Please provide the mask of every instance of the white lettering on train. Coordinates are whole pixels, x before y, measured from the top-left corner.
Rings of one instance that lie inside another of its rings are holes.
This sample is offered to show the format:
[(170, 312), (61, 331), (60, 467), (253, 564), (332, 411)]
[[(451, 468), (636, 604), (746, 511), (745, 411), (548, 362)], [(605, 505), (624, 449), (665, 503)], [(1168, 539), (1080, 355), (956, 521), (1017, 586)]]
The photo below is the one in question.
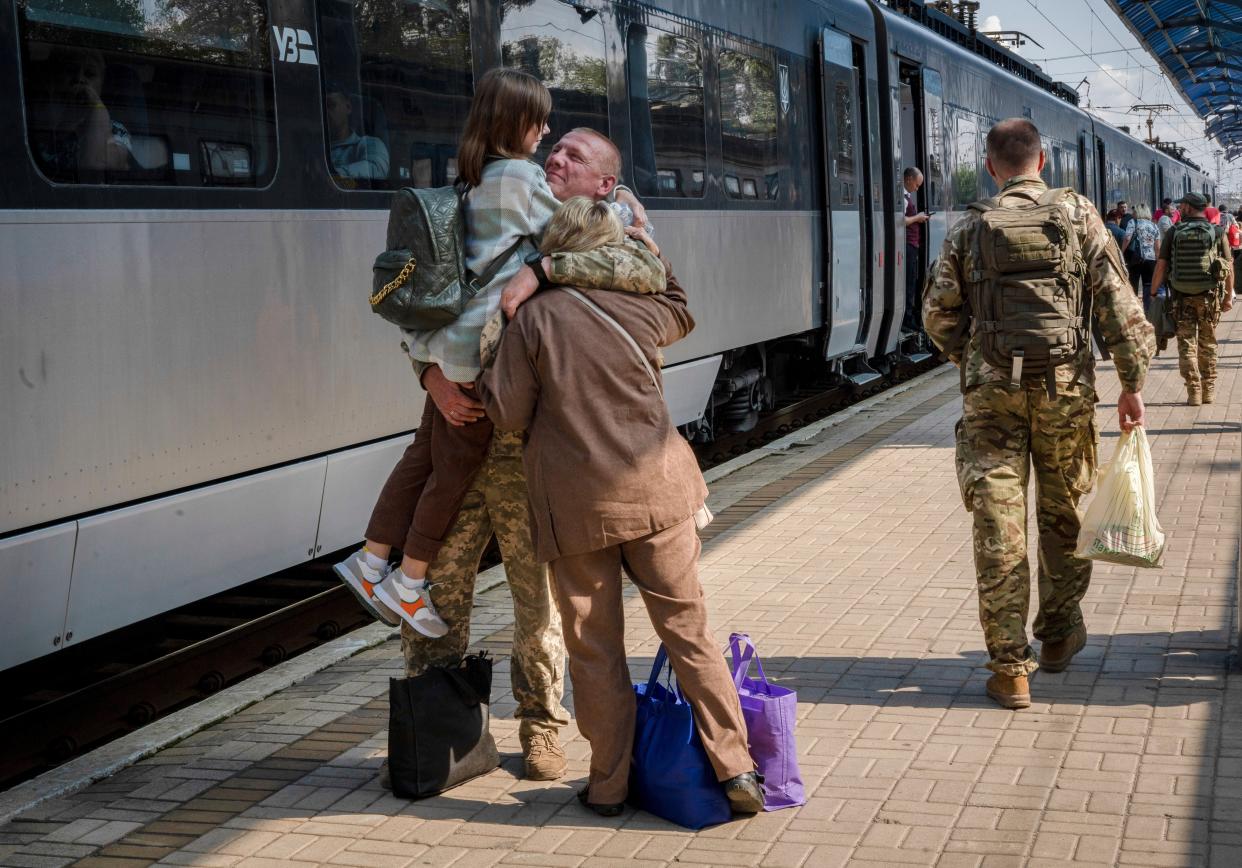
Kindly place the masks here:
[(317, 55), (311, 35), (305, 30), (273, 25), (272, 30), (277, 49), (278, 59), (283, 62), (318, 65)]

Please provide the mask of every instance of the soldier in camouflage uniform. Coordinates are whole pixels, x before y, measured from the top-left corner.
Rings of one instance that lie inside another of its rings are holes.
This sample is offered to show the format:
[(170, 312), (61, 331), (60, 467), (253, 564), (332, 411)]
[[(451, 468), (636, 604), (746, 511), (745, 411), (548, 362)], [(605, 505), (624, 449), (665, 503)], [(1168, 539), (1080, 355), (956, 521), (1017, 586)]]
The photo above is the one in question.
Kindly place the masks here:
[[(995, 369), (983, 359), (978, 335), (972, 334), (964, 347), (954, 348), (967, 291), (967, 276), (978, 270), (971, 251), (982, 218), (972, 210), (951, 228), (925, 292), (923, 315), (927, 335), (963, 369), (963, 416), (956, 427), (956, 464), (963, 500), (973, 516), (974, 551), (981, 621), (990, 658), (988, 694), (1006, 708), (1030, 706), (1028, 675), (1040, 667), (1059, 672), (1085, 644), (1086, 634), (1080, 604), (1090, 580), (1091, 562), (1073, 557), (1081, 522), (1080, 500), (1094, 485), (1098, 436), (1094, 422), (1094, 359), (1088, 342), (1079, 363), (1055, 367), (1055, 396), (1050, 396), (1042, 380), (1011, 386), (1011, 372)], [(1129, 285), (1125, 266), (1096, 209), (1087, 198), (1068, 191), (1062, 203), (1078, 233), (1095, 324), (1112, 354), (1123, 389), (1118, 408), (1123, 429), (1143, 422), (1141, 389), (1154, 347), (1153, 330)], [(1047, 191), (1039, 175), (1045, 162), (1037, 129), (1024, 118), (1000, 121), (987, 135), (987, 169), (999, 186), (998, 207), (1026, 204)], [(1031, 577), (1027, 551), (1027, 488), (1032, 466), (1036, 480), (1039, 609), (1033, 635), (1043, 643), (1038, 664), (1026, 635)]]
[[(1232, 254), (1226, 235), (1222, 230), (1215, 241), (1218, 247), (1216, 255), (1222, 266), (1222, 278), (1216, 289), (1198, 294), (1184, 294), (1170, 280), (1172, 315), (1177, 327), (1176, 335), (1179, 355), (1179, 369), (1187, 388), (1188, 405), (1213, 404), (1217, 366), (1217, 345), (1215, 329), (1222, 312), (1231, 309), (1234, 296), (1234, 280)], [(1207, 222), (1203, 212), (1208, 203), (1199, 193), (1190, 192), (1179, 201), (1180, 221), (1164, 233), (1152, 281), (1151, 295), (1154, 299), (1159, 289), (1169, 278), (1176, 240), (1176, 227), (1199, 221)]]

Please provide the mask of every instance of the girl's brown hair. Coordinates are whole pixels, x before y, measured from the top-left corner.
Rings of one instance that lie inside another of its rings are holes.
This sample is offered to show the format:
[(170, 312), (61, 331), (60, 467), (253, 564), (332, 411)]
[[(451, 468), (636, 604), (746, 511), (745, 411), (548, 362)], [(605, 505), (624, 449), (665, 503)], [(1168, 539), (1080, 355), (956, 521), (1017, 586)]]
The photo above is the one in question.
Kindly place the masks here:
[(487, 157), (492, 155), (509, 158), (528, 159), (530, 154), (524, 152), (524, 140), (532, 128), (546, 124), (552, 105), (550, 92), (537, 78), (520, 70), (497, 68), (486, 73), (479, 82), (466, 120), (458, 155), (458, 175), (470, 185), (477, 186), (481, 181), (482, 170)]
[(624, 230), (618, 217), (607, 202), (595, 202), (588, 198), (577, 196), (569, 199), (558, 208), (544, 232), (541, 250), (544, 254), (563, 252), (586, 252), (607, 244), (621, 242), (624, 238)]

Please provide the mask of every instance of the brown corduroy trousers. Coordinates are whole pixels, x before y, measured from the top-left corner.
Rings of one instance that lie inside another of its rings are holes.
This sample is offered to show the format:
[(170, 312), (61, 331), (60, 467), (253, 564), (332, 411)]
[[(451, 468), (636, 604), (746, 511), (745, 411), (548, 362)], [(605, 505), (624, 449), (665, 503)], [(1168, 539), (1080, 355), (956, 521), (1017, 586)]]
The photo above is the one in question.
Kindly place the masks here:
[(391, 472), (381, 491), (366, 531), (366, 538), (399, 549), (405, 556), (430, 563), (434, 561), (461, 507), (465, 495), (487, 456), (493, 433), (493, 425), (486, 417), (461, 427), (450, 425), (428, 395), (420, 425), (414, 439)]
[(692, 707), (702, 742), (719, 780), (723, 781), (754, 769), (736, 689), (720, 649), (708, 625), (706, 604), (696, 568), (701, 545), (692, 518), (651, 535), (600, 550), (559, 558), (550, 564), (564, 631), (574, 689), (574, 712), (579, 729), (592, 747), (588, 796), (593, 803), (610, 804), (625, 801), (634, 734), (636, 705), (625, 653), (622, 584), (622, 568), (638, 587), (657, 635), (665, 645), (680, 687)]

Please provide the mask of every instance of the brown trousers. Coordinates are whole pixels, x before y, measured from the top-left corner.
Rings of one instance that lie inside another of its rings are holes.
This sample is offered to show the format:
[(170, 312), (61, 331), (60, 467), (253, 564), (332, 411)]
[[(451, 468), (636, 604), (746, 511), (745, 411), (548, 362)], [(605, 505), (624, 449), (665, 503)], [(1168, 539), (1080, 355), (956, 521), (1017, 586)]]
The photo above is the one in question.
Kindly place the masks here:
[(493, 432), (492, 423), (486, 417), (460, 428), (449, 424), (428, 395), (421, 422), (413, 442), (405, 451), (383, 486), (366, 531), (366, 538), (399, 549), (405, 556), (430, 563), (439, 552), (462, 504), (464, 498), (487, 455)]
[(620, 803), (626, 799), (635, 723), (636, 708), (624, 644), (624, 620), (621, 573), (623, 568), (640, 591), (655, 631), (665, 645), (681, 690), (691, 704), (702, 741), (720, 781), (754, 769), (737, 693), (720, 648), (708, 627), (705, 600), (696, 569), (701, 546), (692, 518), (653, 534), (601, 550), (563, 557), (549, 564), (561, 614), (574, 690), (574, 712), (579, 729), (591, 745), (589, 792), (592, 803)]

